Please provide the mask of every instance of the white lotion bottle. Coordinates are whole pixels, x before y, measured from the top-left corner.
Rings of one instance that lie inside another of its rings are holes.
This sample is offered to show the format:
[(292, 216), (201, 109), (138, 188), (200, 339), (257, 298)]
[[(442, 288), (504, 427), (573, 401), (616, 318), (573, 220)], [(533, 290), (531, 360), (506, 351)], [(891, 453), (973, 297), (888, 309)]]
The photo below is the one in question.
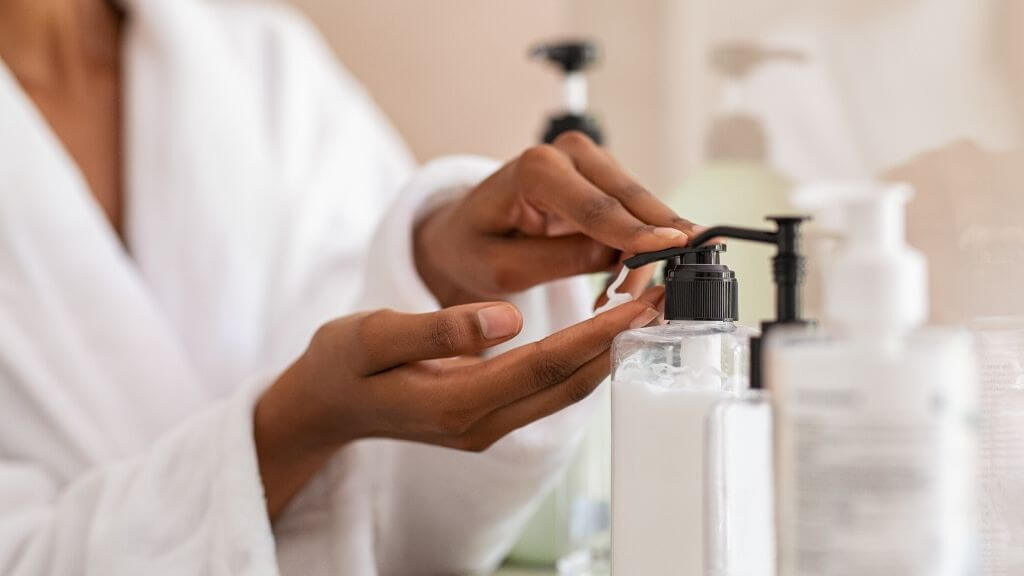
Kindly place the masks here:
[(621, 576), (704, 576), (704, 476), (705, 420), (716, 403), (747, 387), (747, 363), (750, 329), (736, 325), (738, 297), (735, 274), (718, 260), (723, 244), (683, 250), (666, 265), (666, 325), (626, 331), (616, 338), (612, 347), (612, 573)]
[(961, 576), (974, 573), (973, 517), (974, 425), (976, 368), (970, 339), (965, 332), (922, 328), (927, 316), (926, 264), (922, 256), (905, 244), (903, 211), (911, 191), (906, 185), (841, 185), (843, 193), (832, 195), (842, 206), (846, 233), (824, 273), (824, 326), (817, 334), (774, 332), (765, 342), (766, 384), (773, 396), (776, 457), (776, 500), (779, 576)]

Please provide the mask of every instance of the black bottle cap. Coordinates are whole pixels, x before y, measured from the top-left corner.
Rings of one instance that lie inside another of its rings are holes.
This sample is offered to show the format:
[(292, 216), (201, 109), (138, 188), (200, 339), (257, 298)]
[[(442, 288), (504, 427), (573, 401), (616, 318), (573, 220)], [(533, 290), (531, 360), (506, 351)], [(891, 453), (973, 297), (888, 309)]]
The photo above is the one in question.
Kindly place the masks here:
[[(801, 290), (804, 272), (804, 259), (802, 255), (800, 226), (809, 218), (802, 216), (776, 216), (767, 218), (776, 224), (776, 230), (768, 231), (729, 226), (718, 226), (707, 229), (689, 241), (691, 246), (697, 246), (716, 238), (732, 238), (775, 245), (777, 249), (773, 262), (773, 279), (776, 286), (776, 320), (762, 323), (762, 336), (779, 326), (796, 326), (810, 324), (802, 316)], [(695, 249), (688, 247), (644, 253), (635, 255), (624, 262), (627, 267), (634, 268), (661, 260), (667, 260), (673, 265)], [(751, 338), (751, 389), (763, 388), (763, 376), (760, 338)], [(671, 320), (668, 310), (671, 286), (666, 285), (666, 318)], [(670, 275), (666, 271), (666, 284)]]
[(565, 115), (555, 116), (551, 118), (543, 136), (544, 143), (551, 144), (556, 140), (559, 135), (571, 131), (577, 131), (586, 135), (598, 145), (603, 145), (604, 141), (603, 134), (600, 124), (596, 118), (590, 115), (564, 114)]
[(734, 321), (738, 320), (738, 283), (734, 272), (720, 262), (720, 254), (726, 250), (725, 244), (714, 244), (687, 249), (668, 261), (665, 271), (665, 318), (669, 320)]

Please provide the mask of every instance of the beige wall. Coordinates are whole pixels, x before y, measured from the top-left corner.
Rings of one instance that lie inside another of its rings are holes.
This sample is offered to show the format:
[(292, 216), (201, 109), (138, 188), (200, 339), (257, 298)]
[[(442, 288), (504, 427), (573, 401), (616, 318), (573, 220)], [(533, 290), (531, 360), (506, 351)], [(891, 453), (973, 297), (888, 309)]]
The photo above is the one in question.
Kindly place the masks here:
[(322, 29), (346, 66), (369, 88), (381, 106), (395, 122), (421, 161), (442, 154), (468, 152), (507, 157), (537, 139), (546, 110), (558, 104), (560, 93), (555, 72), (526, 58), (528, 47), (537, 40), (561, 35), (565, 29), (567, 2), (544, 0), (519, 0), (515, 2), (481, 2), (477, 0), (447, 0), (436, 2), (411, 2), (404, 0), (294, 0)]
[(673, 18), (683, 18), (681, 6), (688, 3), (666, 0), (519, 0), (512, 2), (465, 0), (414, 2), (406, 0), (291, 0), (313, 18), (348, 67), (368, 88), (408, 141), (419, 159), (424, 160), (443, 154), (470, 152), (508, 159), (538, 139), (548, 113), (561, 104), (560, 82), (554, 70), (526, 59), (526, 51), (535, 41), (572, 35), (594, 36), (601, 41), (606, 57), (592, 76), (592, 107), (603, 116), (611, 150), (646, 184), (659, 191), (679, 181), (679, 169), (687, 162), (686, 142), (677, 141), (686, 132), (678, 127), (693, 110), (687, 107), (685, 94), (666, 90), (666, 84), (677, 83), (692, 63), (681, 57), (678, 50), (692, 42), (668, 27)]

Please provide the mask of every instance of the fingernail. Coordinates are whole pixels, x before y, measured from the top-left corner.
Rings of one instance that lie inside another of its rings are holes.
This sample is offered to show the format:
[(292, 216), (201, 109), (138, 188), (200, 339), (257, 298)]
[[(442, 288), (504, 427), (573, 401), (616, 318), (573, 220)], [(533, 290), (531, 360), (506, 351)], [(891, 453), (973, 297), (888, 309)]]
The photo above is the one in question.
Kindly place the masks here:
[(656, 227), (652, 229), (652, 234), (659, 237), (669, 239), (678, 239), (684, 237), (685, 233), (675, 228), (663, 227)]
[(647, 308), (632, 320), (629, 326), (632, 329), (640, 328), (649, 324), (661, 315), (655, 308)]
[(478, 311), (478, 320), (483, 337), (488, 340), (502, 338), (516, 334), (519, 328), (519, 317), (515, 309), (507, 305), (498, 305), (485, 308)]

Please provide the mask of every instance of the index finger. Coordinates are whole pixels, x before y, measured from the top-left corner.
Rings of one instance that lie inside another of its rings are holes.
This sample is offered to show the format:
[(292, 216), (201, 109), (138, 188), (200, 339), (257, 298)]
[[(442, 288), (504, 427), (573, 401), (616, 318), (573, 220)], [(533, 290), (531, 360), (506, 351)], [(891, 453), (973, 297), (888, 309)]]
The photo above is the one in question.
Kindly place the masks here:
[(698, 233), (696, 225), (688, 219), (681, 217), (671, 208), (638, 182), (623, 169), (609, 152), (599, 146), (583, 134), (576, 132), (567, 132), (555, 140), (554, 146), (569, 156), (579, 173), (598, 188), (621, 203), (630, 213), (646, 223), (656, 226), (674, 228), (691, 237)]
[(483, 302), (452, 307), (429, 313), (417, 314), (406, 314), (388, 310), (381, 310), (352, 317), (349, 321), (354, 323), (352, 355), (347, 361), (358, 372), (367, 376), (401, 365), (424, 360), (453, 357), (469, 353), (475, 353), (510, 339), (522, 329), (522, 318), (518, 310), (510, 304), (502, 302)]
[(551, 146), (534, 148), (521, 156), (516, 165), (517, 178), (522, 186), (522, 192), (527, 202), (571, 222), (579, 231), (606, 245), (631, 254), (658, 250), (686, 244), (686, 234), (677, 228), (655, 226), (643, 221), (628, 211), (618, 199), (605, 193), (579, 173), (568, 155)]

